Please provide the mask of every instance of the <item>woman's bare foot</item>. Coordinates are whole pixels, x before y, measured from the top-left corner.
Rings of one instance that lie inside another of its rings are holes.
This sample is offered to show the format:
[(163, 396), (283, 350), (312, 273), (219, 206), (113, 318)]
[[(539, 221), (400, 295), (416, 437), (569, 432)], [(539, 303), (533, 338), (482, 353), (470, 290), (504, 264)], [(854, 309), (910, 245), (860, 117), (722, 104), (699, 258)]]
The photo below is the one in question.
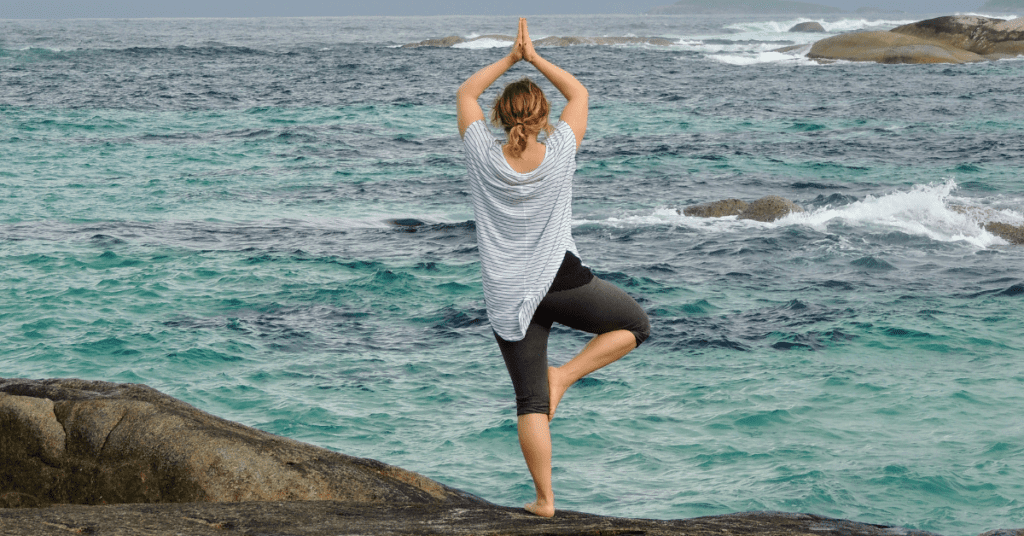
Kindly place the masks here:
[(549, 503), (543, 503), (540, 501), (535, 501), (524, 506), (525, 510), (529, 511), (529, 512), (542, 517), (553, 517), (555, 512), (554, 505)]
[(549, 423), (553, 418), (557, 407), (562, 397), (566, 391), (573, 383), (570, 378), (566, 378), (564, 373), (559, 369), (555, 367), (548, 367), (549, 398), (549, 410), (548, 417)]

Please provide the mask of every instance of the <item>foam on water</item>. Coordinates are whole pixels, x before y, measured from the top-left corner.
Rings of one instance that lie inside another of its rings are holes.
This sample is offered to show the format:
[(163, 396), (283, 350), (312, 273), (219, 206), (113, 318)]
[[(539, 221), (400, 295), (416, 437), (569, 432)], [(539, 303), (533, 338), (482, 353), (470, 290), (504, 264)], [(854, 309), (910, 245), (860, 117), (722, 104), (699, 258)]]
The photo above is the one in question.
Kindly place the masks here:
[[(731, 231), (738, 226), (769, 228), (794, 225), (806, 226), (825, 233), (830, 224), (841, 223), (848, 228), (897, 230), (911, 235), (920, 236), (939, 242), (964, 242), (981, 248), (1007, 244), (1005, 240), (986, 231), (976, 215), (951, 209), (952, 194), (958, 187), (952, 178), (942, 183), (915, 185), (908, 191), (898, 191), (877, 196), (868, 194), (864, 199), (839, 207), (827, 206), (801, 213), (793, 213), (773, 222), (760, 222), (753, 220), (741, 220), (734, 216), (715, 218), (702, 218), (682, 215), (680, 210), (669, 208), (659, 208), (650, 213), (629, 215), (598, 220), (578, 219), (573, 221), (573, 226), (605, 225), (618, 228), (639, 226), (680, 225), (692, 226), (711, 231)], [(1024, 214), (1010, 209), (988, 210), (987, 219), (1018, 225), (1024, 223)], [(957, 204), (976, 205), (982, 200), (956, 199)]]

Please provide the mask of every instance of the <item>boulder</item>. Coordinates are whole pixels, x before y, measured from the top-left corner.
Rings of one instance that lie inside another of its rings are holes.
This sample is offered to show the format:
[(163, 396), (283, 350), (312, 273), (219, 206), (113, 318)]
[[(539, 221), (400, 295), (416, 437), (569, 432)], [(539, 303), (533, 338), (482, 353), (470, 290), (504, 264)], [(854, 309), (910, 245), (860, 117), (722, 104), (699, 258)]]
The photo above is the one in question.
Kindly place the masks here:
[(84, 504), (230, 501), (333, 500), (357, 504), (489, 504), (483, 500), (408, 471), (373, 460), (357, 458), (280, 437), (210, 415), (144, 385), (54, 379), (38, 381), (0, 378), (0, 507), (8, 507), (71, 503)]
[(772, 222), (789, 214), (795, 212), (805, 212), (800, 206), (789, 200), (781, 197), (772, 195), (761, 198), (749, 204), (739, 215), (738, 219), (747, 219), (765, 222)]
[(681, 213), (687, 216), (698, 217), (721, 217), (739, 215), (749, 204), (739, 199), (726, 199), (720, 201), (690, 206), (683, 209)]
[(1008, 20), (969, 15), (956, 15), (936, 18), (900, 26), (890, 31), (894, 33), (916, 37), (982, 55), (1005, 55), (1016, 56), (1024, 53), (1024, 18)]
[(796, 24), (787, 31), (792, 32), (819, 33), (827, 32), (819, 22), (812, 21)]
[(815, 43), (806, 57), (816, 59), (858, 61), (871, 61), (890, 64), (903, 63), (961, 63), (985, 61), (981, 55), (945, 43), (935, 42), (919, 37), (892, 32), (874, 31), (841, 34), (824, 39)]

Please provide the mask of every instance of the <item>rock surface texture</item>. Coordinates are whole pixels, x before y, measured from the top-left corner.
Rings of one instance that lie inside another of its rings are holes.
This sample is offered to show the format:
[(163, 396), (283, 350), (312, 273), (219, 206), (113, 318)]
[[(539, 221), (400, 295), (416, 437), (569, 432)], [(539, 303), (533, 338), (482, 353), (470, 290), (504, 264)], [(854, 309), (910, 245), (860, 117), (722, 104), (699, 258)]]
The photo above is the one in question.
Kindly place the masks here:
[(1012, 57), (1024, 54), (1024, 19), (1005, 20), (968, 15), (955, 15), (936, 18), (900, 26), (888, 32), (881, 31), (848, 33), (830, 37), (814, 43), (806, 57), (821, 60), (873, 61), (880, 63), (968, 63)]
[(749, 206), (747, 202), (737, 199), (728, 199), (719, 201), (697, 205), (689, 206), (683, 209), (681, 213), (687, 216), (698, 217), (721, 217), (738, 215)]
[[(0, 378), (0, 535), (52, 535), (85, 534), (119, 536), (226, 535), (230, 534), (311, 536), (353, 534), (430, 535), (709, 535), (930, 536), (927, 532), (799, 514), (776, 512), (755, 512), (682, 520), (652, 520), (606, 517), (561, 510), (552, 518), (538, 518), (518, 508), (502, 507), (405, 470), (368, 459), (354, 458), (272, 435), (206, 414), (191, 406), (145, 386), (67, 379), (32, 380)], [(1024, 536), (1022, 530), (995, 530), (984, 536)]]
[(777, 196), (772, 195), (763, 197), (751, 203), (739, 214), (738, 219), (746, 219), (764, 222), (771, 222), (781, 218), (791, 213), (805, 212), (802, 207), (787, 199)]
[(364, 504), (482, 504), (483, 500), (402, 469), (372, 460), (352, 457), (277, 436), (218, 418), (146, 386), (77, 380), (24, 380), (0, 378), (0, 507), (74, 503), (83, 504), (230, 501), (333, 500)]

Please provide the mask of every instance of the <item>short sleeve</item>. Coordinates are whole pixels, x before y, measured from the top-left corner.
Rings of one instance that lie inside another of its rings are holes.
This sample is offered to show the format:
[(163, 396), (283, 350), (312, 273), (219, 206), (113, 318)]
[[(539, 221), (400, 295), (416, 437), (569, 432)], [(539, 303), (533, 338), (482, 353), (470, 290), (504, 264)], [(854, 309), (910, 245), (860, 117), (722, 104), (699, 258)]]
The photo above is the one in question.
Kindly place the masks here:
[(555, 147), (557, 152), (560, 153), (570, 149), (572, 153), (575, 153), (576, 147), (576, 140), (575, 135), (571, 127), (567, 122), (559, 121), (555, 127), (555, 131), (549, 138), (548, 145)]
[(489, 149), (495, 143), (495, 139), (487, 128), (484, 120), (477, 120), (467, 128), (463, 137), (463, 142), (467, 152), (467, 156), (475, 162), (482, 162), (486, 160)]

